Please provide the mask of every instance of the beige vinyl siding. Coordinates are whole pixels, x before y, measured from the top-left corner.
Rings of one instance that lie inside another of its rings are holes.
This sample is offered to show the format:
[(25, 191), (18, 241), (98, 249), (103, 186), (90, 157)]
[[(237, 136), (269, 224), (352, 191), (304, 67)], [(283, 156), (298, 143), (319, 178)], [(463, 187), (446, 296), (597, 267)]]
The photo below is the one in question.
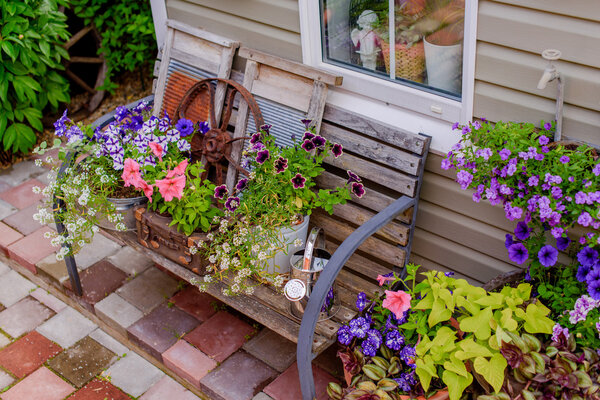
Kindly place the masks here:
[(589, 0), (570, 2), (550, 0), (486, 0), (479, 3), (474, 111), (475, 116), (496, 120), (526, 121), (536, 123), (542, 119), (547, 121), (554, 119), (556, 88), (556, 82), (550, 82), (544, 90), (537, 90), (537, 84), (546, 65), (540, 54), (545, 48), (556, 48), (562, 52), (562, 58), (556, 64), (565, 80), (565, 101), (563, 125), (563, 136), (600, 145), (600, 2)]
[[(296, 61), (301, 61), (302, 56), (298, 10), (298, 1), (292, 0), (166, 0), (168, 18), (177, 20), (241, 42), (242, 46), (247, 46)], [(234, 68), (243, 70), (238, 61)]]

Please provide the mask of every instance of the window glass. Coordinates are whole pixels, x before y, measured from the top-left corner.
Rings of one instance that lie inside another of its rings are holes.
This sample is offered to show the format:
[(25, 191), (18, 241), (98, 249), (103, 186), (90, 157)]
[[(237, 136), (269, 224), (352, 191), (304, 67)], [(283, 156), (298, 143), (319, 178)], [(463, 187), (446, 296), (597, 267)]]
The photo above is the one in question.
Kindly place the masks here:
[(321, 0), (322, 47), (323, 61), (384, 79), (411, 86), (452, 98), (460, 99), (462, 84), (462, 62), (465, 4), (463, 0)]

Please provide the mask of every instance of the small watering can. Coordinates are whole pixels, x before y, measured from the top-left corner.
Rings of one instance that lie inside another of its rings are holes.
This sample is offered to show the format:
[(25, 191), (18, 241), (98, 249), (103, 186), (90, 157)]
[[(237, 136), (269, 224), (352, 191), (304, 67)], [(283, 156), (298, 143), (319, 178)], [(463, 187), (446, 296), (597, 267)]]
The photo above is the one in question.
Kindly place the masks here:
[[(284, 288), (284, 293), (287, 299), (290, 300), (290, 315), (301, 320), (314, 287), (320, 274), (326, 266), (332, 255), (324, 249), (325, 245), (325, 239), (323, 229), (316, 227), (311, 230), (308, 237), (305, 248), (297, 251), (292, 256), (290, 260), (291, 265), (290, 278)], [(336, 284), (334, 284), (329, 291), (319, 317), (318, 321), (326, 320), (334, 316), (339, 309), (339, 302), (337, 296)]]

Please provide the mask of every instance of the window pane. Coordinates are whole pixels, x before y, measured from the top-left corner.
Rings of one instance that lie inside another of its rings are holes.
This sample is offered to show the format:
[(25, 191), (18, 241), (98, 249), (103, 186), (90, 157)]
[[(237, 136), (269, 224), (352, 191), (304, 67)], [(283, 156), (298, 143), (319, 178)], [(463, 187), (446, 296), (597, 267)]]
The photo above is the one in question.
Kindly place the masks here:
[[(412, 86), (454, 98), (460, 98), (462, 83), (462, 57), (464, 22), (464, 0), (321, 0), (321, 10), (323, 57), (324, 61), (385, 79)], [(391, 49), (390, 40), (396, 45)], [(389, 23), (392, 14), (393, 25)]]

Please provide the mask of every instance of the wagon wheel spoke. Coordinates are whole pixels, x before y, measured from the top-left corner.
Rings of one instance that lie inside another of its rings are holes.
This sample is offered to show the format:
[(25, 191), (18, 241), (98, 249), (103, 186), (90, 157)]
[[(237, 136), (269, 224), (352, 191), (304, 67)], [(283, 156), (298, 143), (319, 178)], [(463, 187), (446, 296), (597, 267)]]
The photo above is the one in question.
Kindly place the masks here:
[(69, 59), (70, 63), (85, 63), (98, 64), (102, 64), (104, 61), (104, 59), (100, 57), (89, 57), (73, 56)]
[(219, 163), (213, 163), (213, 164), (215, 167), (216, 176), (215, 178), (215, 182), (217, 186), (222, 185), (224, 182), (223, 178), (223, 174), (221, 166)]
[(71, 47), (76, 43), (89, 32), (93, 29), (93, 25), (88, 25), (73, 35), (69, 41), (62, 46), (67, 50)]
[(251, 137), (247, 136), (242, 136), (244, 137), (232, 138), (226, 141), (227, 144), (230, 143), (241, 140), (251, 139)]
[(226, 107), (225, 112), (222, 117), (220, 130), (222, 131), (226, 131), (231, 117), (234, 103), (235, 95), (237, 94), (237, 90), (233, 89), (232, 88), (227, 95)]
[(236, 162), (235, 162), (231, 156), (232, 155), (225, 155), (225, 158), (229, 161), (230, 165), (235, 167), (237, 171), (246, 176), (249, 176), (249, 171), (248, 171), (242, 167)]

